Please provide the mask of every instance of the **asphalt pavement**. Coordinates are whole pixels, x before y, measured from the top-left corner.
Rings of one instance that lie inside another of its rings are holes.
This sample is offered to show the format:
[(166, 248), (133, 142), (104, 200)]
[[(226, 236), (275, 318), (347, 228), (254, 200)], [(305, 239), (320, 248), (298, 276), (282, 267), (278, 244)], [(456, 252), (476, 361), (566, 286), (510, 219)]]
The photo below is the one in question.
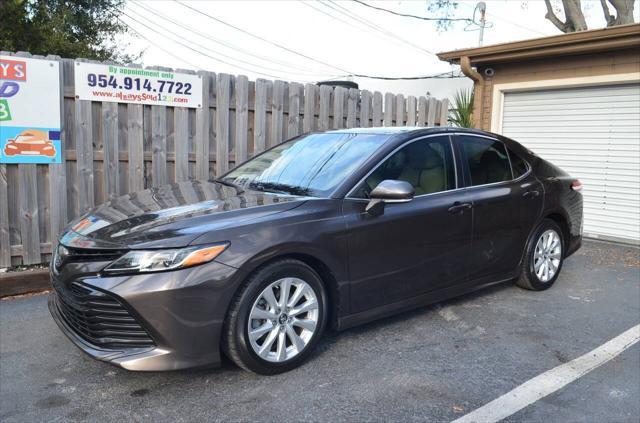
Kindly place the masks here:
[[(289, 373), (271, 377), (258, 376), (239, 370), (227, 361), (221, 369), (159, 373), (132, 373), (91, 359), (72, 345), (51, 320), (44, 295), (0, 301), (0, 421), (176, 421), (451, 421), (475, 410), (544, 372), (583, 355), (640, 323), (640, 251), (634, 248), (588, 241), (582, 249), (566, 261), (555, 287), (543, 292), (529, 292), (507, 283), (466, 296), (342, 332), (327, 334), (308, 363)], [(638, 422), (640, 414), (640, 344), (635, 344), (613, 359), (571, 383), (510, 416), (507, 421), (582, 422)]]

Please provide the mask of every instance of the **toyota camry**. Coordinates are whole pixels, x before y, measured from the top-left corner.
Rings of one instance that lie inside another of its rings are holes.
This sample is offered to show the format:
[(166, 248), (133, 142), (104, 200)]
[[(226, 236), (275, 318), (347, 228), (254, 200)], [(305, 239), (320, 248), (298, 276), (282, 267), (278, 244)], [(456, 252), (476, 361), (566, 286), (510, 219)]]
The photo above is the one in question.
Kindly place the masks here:
[(131, 370), (157, 371), (219, 365), (222, 353), (243, 368), (263, 375), (288, 371), (307, 359), (327, 329), (340, 330), (502, 282), (514, 281), (518, 286), (534, 291), (547, 290), (558, 278), (564, 260), (580, 247), (582, 230), (581, 182), (512, 140), (495, 134), (455, 128), (364, 128), (305, 134), (273, 147), (214, 180), (175, 183), (122, 196), (100, 206), (70, 223), (59, 239), (50, 268), (54, 290), (48, 304), (55, 321), (72, 342), (94, 358)]

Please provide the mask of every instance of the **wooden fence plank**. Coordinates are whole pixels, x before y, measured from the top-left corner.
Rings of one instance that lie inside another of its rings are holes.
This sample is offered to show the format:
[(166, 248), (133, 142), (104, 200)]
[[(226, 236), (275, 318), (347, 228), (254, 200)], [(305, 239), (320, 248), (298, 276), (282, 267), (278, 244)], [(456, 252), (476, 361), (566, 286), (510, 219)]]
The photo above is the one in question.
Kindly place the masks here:
[[(51, 242), (55, 243), (62, 230), (68, 221), (67, 206), (67, 186), (66, 163), (64, 154), (61, 154), (61, 163), (57, 164), (51, 164), (48, 166), (49, 176), (49, 222)], [(65, 99), (64, 101), (65, 80), (64, 76), (66, 72), (73, 72), (73, 62), (69, 60), (63, 60), (58, 56), (49, 56), (48, 59), (58, 61), (60, 69), (59, 79), (60, 101), (60, 148), (63, 153), (66, 149), (66, 141), (68, 133), (64, 111)], [(2, 258), (0, 253), (0, 262), (2, 262)]]
[(393, 126), (394, 115), (393, 111), (395, 102), (395, 95), (391, 93), (386, 93), (384, 100), (384, 126), (387, 127)]
[(395, 126), (404, 126), (406, 109), (405, 97), (401, 94), (396, 95), (396, 111)]
[(416, 120), (417, 102), (416, 97), (412, 96), (408, 96), (407, 101), (407, 114), (406, 125), (409, 126), (416, 126)]
[(347, 107), (347, 113), (346, 128), (353, 128), (357, 126), (357, 106), (359, 93), (360, 92), (356, 89), (351, 88), (348, 92)]
[(436, 110), (437, 104), (437, 100), (433, 97), (429, 97), (428, 101), (427, 114), (427, 126), (435, 126)]
[(372, 127), (378, 127), (382, 126), (383, 106), (383, 97), (380, 92), (376, 91), (373, 96), (372, 120)]
[(195, 148), (196, 157), (195, 174), (195, 179), (207, 180), (209, 177), (209, 168), (210, 164), (208, 159), (210, 151), (209, 137), (210, 129), (210, 93), (213, 76), (210, 72), (200, 71), (198, 73), (202, 80), (202, 107), (196, 110), (196, 119)]
[(448, 107), (448, 100), (449, 99), (445, 98), (441, 100), (440, 99), (441, 107), (440, 111), (441, 113), (439, 118), (440, 126), (447, 126), (448, 124), (448, 113), (449, 115)]
[(344, 127), (344, 109), (345, 97), (347, 93), (347, 89), (338, 86), (334, 88), (333, 95), (333, 129), (339, 129)]
[(418, 114), (417, 125), (420, 126), (426, 126), (427, 124), (427, 113), (428, 103), (426, 97), (422, 96), (420, 96), (418, 100)]
[(248, 120), (249, 116), (248, 107), (248, 98), (249, 88), (248, 77), (241, 75), (236, 78), (236, 90), (235, 94), (236, 100), (236, 116), (235, 129), (236, 133), (235, 140), (235, 162), (236, 166), (241, 163), (247, 160), (248, 156)]
[(167, 162), (166, 158), (167, 152), (167, 140), (166, 117), (166, 106), (151, 106), (151, 127), (152, 149), (152, 186), (160, 186), (168, 183), (167, 166)]
[(269, 147), (277, 144), (283, 141), (283, 121), (285, 85), (285, 81), (276, 80), (273, 84), (271, 107), (271, 133)]
[(369, 123), (371, 112), (371, 105), (372, 97), (371, 92), (366, 90), (362, 90), (360, 97), (361, 97), (360, 102), (360, 127), (369, 127)]
[(40, 237), (38, 219), (37, 173), (37, 169), (35, 164), (18, 164), (19, 184), (19, 208), (20, 230), (23, 245), (22, 260), (25, 265), (41, 263), (40, 246)]
[(303, 85), (293, 82), (289, 84), (289, 104), (287, 124), (287, 139), (297, 136), (300, 132), (300, 125), (301, 121), (300, 116), (300, 103), (303, 95)]
[(82, 100), (75, 100), (75, 110), (76, 120), (75, 125), (76, 149), (78, 153), (77, 164), (78, 207), (79, 214), (83, 214), (95, 205), (94, 188), (93, 155), (92, 115), (91, 102)]
[(119, 195), (119, 188), (118, 179), (119, 175), (118, 120), (118, 104), (111, 102), (102, 102), (102, 135), (104, 155), (104, 190), (107, 196), (107, 200), (111, 200)]
[(9, 228), (9, 211), (7, 169), (7, 165), (0, 164), (0, 268), (3, 268), (11, 266), (11, 255), (10, 250), (11, 244)]
[(175, 167), (175, 181), (180, 182), (189, 180), (189, 127), (188, 123), (189, 115), (189, 109), (176, 107), (174, 110), (174, 119)]
[(305, 84), (304, 101), (304, 107), (303, 128), (303, 132), (307, 133), (315, 130), (316, 127), (315, 122), (315, 113), (316, 98), (317, 86), (310, 84)]
[(267, 81), (263, 79), (257, 79), (255, 85), (255, 101), (254, 124), (254, 155), (258, 154), (266, 149), (266, 119), (267, 97), (267, 92), (268, 88)]
[(143, 106), (136, 104), (127, 104), (127, 131), (128, 153), (129, 154), (128, 161), (129, 170), (128, 177), (128, 184), (129, 192), (136, 192), (144, 189), (144, 169), (143, 156), (144, 150), (143, 141)]
[[(127, 192), (141, 191), (145, 186), (158, 186), (174, 180), (179, 182), (194, 178), (205, 179), (225, 172), (232, 162), (241, 163), (249, 156), (285, 139), (318, 129), (365, 127), (387, 125), (446, 125), (448, 102), (424, 97), (419, 98), (350, 89), (262, 80), (252, 82), (245, 76), (216, 75), (210, 72), (197, 73), (203, 80), (203, 107), (195, 109), (103, 102), (92, 102), (76, 99), (73, 81), (74, 61), (50, 56), (49, 60), (61, 60), (61, 137), (63, 163), (43, 166), (27, 165), (0, 165), (0, 268), (17, 263), (37, 263), (47, 259), (55, 245), (57, 235), (70, 218), (85, 212), (104, 196), (108, 199)], [(122, 203), (116, 213), (129, 214), (140, 206), (133, 198), (130, 204)], [(197, 198), (199, 194), (185, 186), (174, 192), (177, 197)], [(208, 192), (203, 198), (217, 198), (217, 192)]]
[(216, 178), (227, 172), (229, 164), (230, 114), (229, 112), (231, 88), (231, 79), (229, 74), (219, 74), (216, 89)]
[(326, 130), (330, 129), (330, 102), (332, 91), (332, 87), (325, 85), (320, 85), (320, 92), (319, 115), (318, 130)]

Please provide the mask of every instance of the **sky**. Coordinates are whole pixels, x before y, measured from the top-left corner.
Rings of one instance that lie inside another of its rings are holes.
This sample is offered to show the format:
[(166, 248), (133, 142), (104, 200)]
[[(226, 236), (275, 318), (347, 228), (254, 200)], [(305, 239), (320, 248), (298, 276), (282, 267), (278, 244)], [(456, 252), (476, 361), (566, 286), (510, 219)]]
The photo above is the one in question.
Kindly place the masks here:
[[(248, 1), (128, 0), (121, 18), (132, 30), (119, 41), (129, 53), (144, 52), (140, 62), (146, 66), (164, 66), (181, 69), (203, 69), (219, 73), (242, 74), (250, 78), (281, 79), (286, 81), (313, 82), (330, 79), (343, 79), (346, 74), (397, 77), (430, 75), (458, 70), (437, 58), (434, 53), (478, 46), (479, 38), (478, 26), (464, 22), (454, 22), (448, 30), (439, 32), (434, 22), (397, 16), (370, 8), (353, 1)], [(546, 12), (544, 0), (485, 0), (487, 27), (484, 32), (484, 45), (494, 44), (560, 34), (559, 30), (544, 18)], [(469, 79), (431, 79), (412, 81), (388, 81), (355, 77), (360, 89), (416, 95), (450, 96), (458, 87), (471, 87)], [(439, 16), (438, 12), (428, 12), (426, 0), (401, 1), (397, 0), (380, 1), (364, 0), (368, 4), (402, 13), (428, 17)], [(583, 0), (583, 9), (590, 29), (606, 26), (599, 0)], [(450, 16), (454, 18), (472, 18), (477, 2), (461, 0)], [(640, 9), (636, 0), (636, 23)]]

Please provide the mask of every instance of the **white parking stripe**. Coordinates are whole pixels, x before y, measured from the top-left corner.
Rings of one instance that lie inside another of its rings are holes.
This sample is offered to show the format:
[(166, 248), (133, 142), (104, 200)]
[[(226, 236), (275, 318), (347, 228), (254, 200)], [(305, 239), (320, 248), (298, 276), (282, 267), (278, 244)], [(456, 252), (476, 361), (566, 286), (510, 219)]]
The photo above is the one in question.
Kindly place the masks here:
[(573, 360), (543, 373), (517, 387), (511, 391), (464, 416), (463, 416), (452, 423), (482, 423), (497, 422), (508, 417), (529, 405), (554, 392), (616, 357), (625, 350), (640, 341), (640, 325), (637, 325), (588, 353)]

